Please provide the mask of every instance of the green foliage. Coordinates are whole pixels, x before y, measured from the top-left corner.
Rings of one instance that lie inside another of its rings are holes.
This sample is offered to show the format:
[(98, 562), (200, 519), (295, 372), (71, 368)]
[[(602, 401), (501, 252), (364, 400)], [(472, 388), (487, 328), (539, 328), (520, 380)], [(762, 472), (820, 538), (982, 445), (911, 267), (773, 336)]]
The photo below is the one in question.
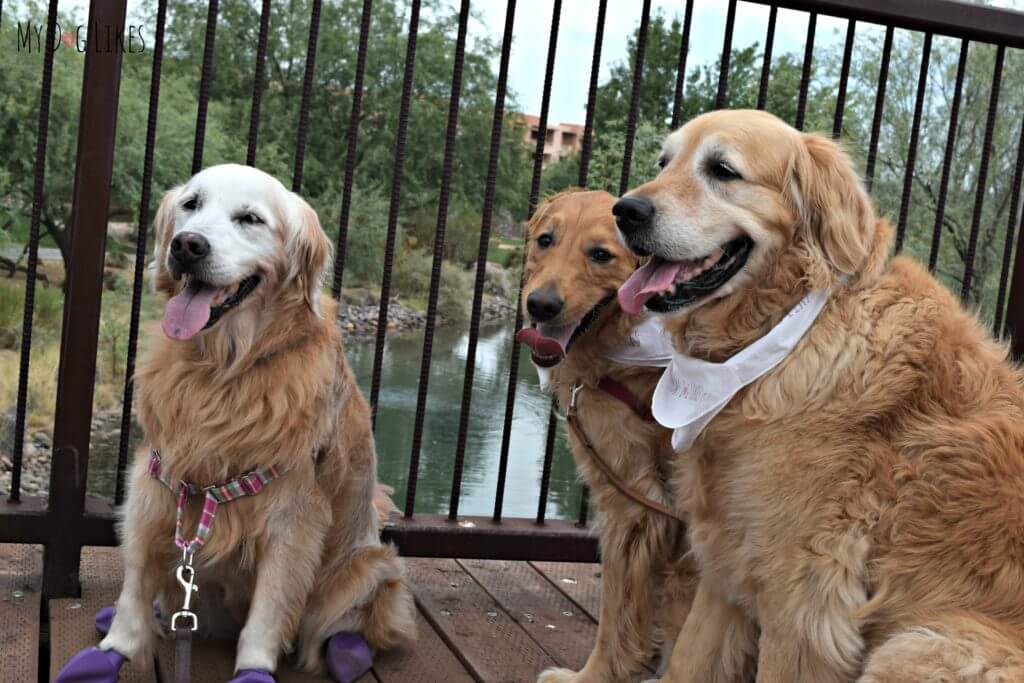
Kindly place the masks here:
[[(344, 282), (353, 286), (377, 286), (383, 275), (383, 264), (387, 230), (388, 200), (383, 191), (375, 187), (366, 189), (354, 188), (346, 244), (346, 255), (344, 267)], [(329, 192), (314, 205), (321, 219), (322, 226), (335, 242), (337, 238), (341, 201), (339, 192)]]
[[(410, 303), (413, 308), (425, 307), (429, 292), (433, 259), (432, 254), (423, 249), (406, 247), (400, 251), (396, 258), (392, 283), (394, 294)], [(456, 264), (448, 263), (443, 265), (438, 291), (438, 309), (440, 316), (449, 322), (460, 322), (468, 319), (470, 300), (466, 293), (470, 288), (469, 274)]]

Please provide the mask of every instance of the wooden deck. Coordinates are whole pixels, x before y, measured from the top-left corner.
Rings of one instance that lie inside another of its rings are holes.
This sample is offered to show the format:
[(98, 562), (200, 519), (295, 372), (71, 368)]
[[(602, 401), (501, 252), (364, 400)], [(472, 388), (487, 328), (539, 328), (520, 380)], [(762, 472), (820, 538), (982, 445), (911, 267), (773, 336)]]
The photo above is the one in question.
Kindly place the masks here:
[[(373, 671), (363, 681), (414, 683), (456, 683), (472, 681), (532, 683), (543, 668), (556, 665), (577, 669), (584, 664), (595, 637), (600, 585), (599, 565), (585, 564), (408, 558), (409, 581), (416, 595), (421, 637), (414, 648), (378, 655)], [(82, 598), (50, 600), (45, 616), (40, 606), (41, 547), (0, 544), (0, 683), (23, 683), (41, 680), (39, 668), (48, 668), (50, 679), (76, 651), (99, 642), (92, 618), (100, 607), (114, 603), (123, 575), (116, 548), (88, 548), (83, 551), (81, 572)], [(234, 644), (228, 641), (196, 642), (193, 651), (193, 681), (225, 683), (232, 675)], [(154, 660), (127, 665), (119, 679), (124, 682), (172, 681), (172, 645), (164, 642)], [(330, 680), (282, 669), (276, 678), (283, 683), (308, 683)]]

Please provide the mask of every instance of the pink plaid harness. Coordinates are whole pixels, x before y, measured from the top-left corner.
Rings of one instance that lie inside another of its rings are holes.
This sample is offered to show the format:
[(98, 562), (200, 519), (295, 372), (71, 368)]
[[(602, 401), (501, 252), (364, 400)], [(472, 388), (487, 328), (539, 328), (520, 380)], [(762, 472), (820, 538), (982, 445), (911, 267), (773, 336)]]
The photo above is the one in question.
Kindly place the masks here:
[[(274, 466), (258, 469), (238, 476), (224, 483), (202, 487), (183, 481), (173, 482), (164, 471), (158, 450), (151, 449), (148, 471), (151, 476), (165, 485), (177, 497), (177, 507), (175, 531), (175, 543), (185, 556), (191, 557), (204, 545), (211, 531), (212, 525), (219, 505), (244, 497), (258, 494), (272, 481), (280, 477), (285, 472)], [(186, 503), (189, 496), (204, 494), (204, 504), (195, 536), (189, 542), (184, 539), (183, 522)]]

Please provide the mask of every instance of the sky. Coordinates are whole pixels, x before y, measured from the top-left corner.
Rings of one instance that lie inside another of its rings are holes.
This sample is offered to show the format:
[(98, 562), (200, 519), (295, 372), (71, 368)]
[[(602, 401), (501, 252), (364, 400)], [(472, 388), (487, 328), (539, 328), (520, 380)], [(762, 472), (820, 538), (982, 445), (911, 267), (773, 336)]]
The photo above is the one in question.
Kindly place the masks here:
[[(584, 123), (598, 0), (563, 0), (548, 122)], [(540, 114), (546, 58), (553, 0), (517, 0), (509, 74), (509, 86), (516, 94), (520, 108), (526, 113)], [(688, 74), (700, 65), (714, 62), (722, 50), (727, 4), (725, 0), (694, 0), (690, 47), (687, 63)], [(626, 59), (627, 39), (639, 24), (642, 6), (641, 0), (608, 0), (600, 70), (600, 82), (607, 80), (612, 65)], [(733, 42), (735, 48), (763, 42), (770, 10), (766, 5), (740, 1), (737, 6)], [(506, 5), (505, 0), (472, 0), (475, 17), (469, 27), (469, 40), (487, 35), (499, 45), (504, 28)], [(807, 12), (779, 9), (773, 53), (803, 52), (808, 20)], [(823, 48), (845, 40), (847, 21), (819, 15), (816, 29), (815, 48)], [(652, 14), (661, 11), (665, 16), (682, 18), (684, 0), (652, 0)], [(84, 18), (88, 9), (88, 0), (61, 0), (60, 8)], [(858, 24), (857, 41), (881, 39), (882, 31), (878, 26)], [(1024, 10), (1024, 0), (991, 0), (986, 4)], [(147, 0), (129, 0), (129, 16), (133, 15)], [(655, 85), (660, 88), (675, 87), (673, 83)]]
[[(583, 123), (592, 59), (598, 0), (563, 0), (548, 122)], [(509, 70), (510, 87), (517, 93), (521, 108), (528, 113), (539, 115), (553, 0), (518, 0), (514, 25), (514, 37)], [(715, 62), (722, 50), (728, 3), (724, 0), (694, 0), (687, 73), (701, 65)], [(608, 0), (599, 82), (607, 80), (612, 65), (626, 59), (627, 39), (639, 25), (642, 8), (641, 0)], [(763, 44), (770, 10), (768, 6), (747, 2), (738, 2), (732, 46), (736, 48), (756, 43)], [(805, 12), (780, 9), (777, 16), (774, 55), (790, 52), (803, 53), (809, 15)], [(847, 28), (847, 20), (820, 15), (816, 26), (815, 49), (844, 42)], [(479, 0), (473, 4), (496, 41), (500, 41), (505, 21), (505, 2), (498, 0)], [(653, 0), (651, 12), (682, 19), (684, 0)], [(855, 41), (881, 39), (883, 29), (859, 24)], [(987, 4), (1014, 9), (1024, 8), (1022, 0), (996, 0)], [(485, 30), (484, 26), (472, 25), (469, 33)], [(673, 88), (675, 83), (654, 86)]]

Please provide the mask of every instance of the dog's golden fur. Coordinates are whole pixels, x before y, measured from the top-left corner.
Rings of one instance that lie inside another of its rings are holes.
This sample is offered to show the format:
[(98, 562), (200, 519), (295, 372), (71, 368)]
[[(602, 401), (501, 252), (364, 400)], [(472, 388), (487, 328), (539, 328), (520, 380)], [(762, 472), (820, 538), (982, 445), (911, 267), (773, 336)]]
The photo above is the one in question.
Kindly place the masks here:
[[(892, 229), (878, 217), (849, 159), (832, 140), (798, 132), (765, 113), (738, 111), (703, 115), (676, 133), (671, 161), (657, 178), (629, 193), (651, 199), (679, 231), (719, 230), (704, 218), (729, 215), (756, 239), (751, 260), (731, 293), (670, 318), (676, 347), (693, 356), (720, 362), (763, 335), (810, 290), (832, 289), (827, 305), (791, 355), (775, 369), (739, 393), (674, 464), (678, 501), (690, 520), (689, 537), (702, 574), (692, 608), (663, 681), (738, 681), (756, 666), (758, 681), (774, 683), (849, 681), (876, 683), (904, 681), (1024, 681), (1024, 376), (1008, 362), (1006, 346), (992, 340), (977, 319), (917, 263), (901, 256), (888, 261)], [(698, 156), (711, 144), (723, 149), (744, 179), (724, 184), (704, 179)]]
[[(593, 493), (598, 519), (602, 564), (602, 599), (596, 644), (584, 668), (578, 673), (563, 669), (546, 670), (538, 679), (545, 683), (568, 681), (622, 681), (640, 672), (653, 652), (656, 622), (661, 629), (661, 638), (670, 644), (682, 626), (696, 582), (688, 559), (674, 559), (683, 555), (681, 524), (625, 498), (607, 479), (570, 431), (571, 448), (578, 469)], [(670, 501), (666, 468), (672, 453), (668, 430), (643, 421), (625, 404), (595, 388), (602, 376), (614, 377), (648, 405), (662, 368), (629, 367), (608, 361), (602, 353), (627, 343), (636, 318), (625, 315), (614, 300), (605, 307), (590, 328), (576, 339), (564, 360), (552, 370), (549, 389), (555, 393), (561, 406), (569, 406), (571, 388), (578, 382), (587, 387), (578, 397), (577, 419), (591, 441), (620, 478), (638, 492), (661, 503)], [(552, 197), (539, 206), (528, 226), (523, 302), (540, 287), (556, 290), (566, 302), (559, 319), (569, 322), (583, 318), (595, 305), (614, 294), (638, 263), (619, 240), (610, 209), (615, 199), (605, 192), (570, 191)], [(614, 256), (608, 263), (595, 263), (587, 254), (594, 248), (603, 248)], [(553, 234), (553, 245), (539, 249), (536, 239), (541, 233)]]
[[(158, 333), (149, 336), (136, 378), (138, 417), (148, 444), (135, 458), (121, 531), (126, 578), (116, 617), (139, 621), (138, 604), (148, 605), (157, 596), (165, 615), (177, 609), (183, 596), (172, 571), (182, 556), (174, 544), (175, 499), (166, 487), (147, 473), (148, 446), (158, 449), (169, 478), (208, 485), (273, 464), (286, 472), (257, 495), (243, 498), (219, 506), (208, 543), (197, 553), (198, 616), (204, 634), (239, 636), (239, 668), (273, 668), (279, 655), (294, 647), (299, 668), (321, 671), (323, 640), (338, 630), (359, 630), (374, 649), (409, 643), (415, 636), (414, 607), (395, 548), (379, 543), (380, 516), (391, 511), (389, 491), (377, 483), (375, 450), (368, 409), (344, 357), (333, 299), (312, 305), (332, 251), (312, 209), (301, 203), (302, 224), (290, 234), (280, 232), (280, 251), (247, 301), (190, 342), (174, 341)], [(156, 287), (171, 296), (180, 288), (165, 266), (176, 193), (173, 189), (163, 201), (156, 218)], [(118, 628), (117, 620), (104, 644), (131, 656), (148, 650), (153, 639)], [(202, 499), (192, 496), (185, 517), (186, 535), (195, 529)], [(272, 657), (271, 665), (246, 659)], [(137, 631), (157, 624), (134, 623)]]

